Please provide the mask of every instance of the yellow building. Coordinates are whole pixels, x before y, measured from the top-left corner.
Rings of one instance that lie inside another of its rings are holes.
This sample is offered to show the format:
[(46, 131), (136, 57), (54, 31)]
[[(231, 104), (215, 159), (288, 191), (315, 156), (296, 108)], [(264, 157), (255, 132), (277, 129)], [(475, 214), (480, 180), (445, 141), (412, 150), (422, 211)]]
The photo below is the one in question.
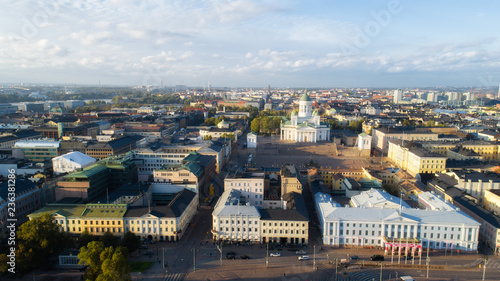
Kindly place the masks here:
[(261, 238), (262, 243), (272, 242), (285, 245), (288, 244), (308, 244), (308, 238), (309, 220), (304, 200), (301, 194), (293, 192), (285, 194), (283, 199), (286, 205), (286, 209), (263, 209), (259, 210), (261, 216), (260, 220)]
[(281, 168), (280, 174), (281, 176), (281, 194), (285, 194), (291, 192), (295, 192), (302, 193), (302, 184), (299, 179), (299, 173), (296, 168), (295, 165), (291, 164), (284, 164)]
[(115, 235), (120, 236), (124, 234), (123, 223), (123, 219), (125, 214), (127, 210), (127, 204), (87, 204), (85, 209), (80, 217), (83, 230), (88, 232), (93, 235), (102, 235), (107, 232), (109, 232)]
[(120, 236), (129, 231), (144, 239), (176, 241), (181, 238), (193, 217), (196, 213), (198, 205), (198, 194), (190, 190), (184, 189), (173, 197), (167, 205), (155, 206), (148, 207), (144, 206), (132, 207), (126, 204), (50, 204), (27, 216), (31, 219), (47, 214), (52, 215), (56, 223), (60, 226), (60, 230), (67, 232), (73, 235), (78, 235), (87, 230), (91, 235), (100, 236), (107, 232), (116, 236)]
[(366, 177), (365, 173), (363, 169), (339, 169), (331, 168), (322, 167), (318, 168), (314, 168), (308, 169), (309, 178), (317, 176), (320, 176), (324, 184), (328, 186), (331, 190), (340, 190), (343, 182), (345, 178), (352, 178), (358, 181), (363, 178)]
[(463, 149), (469, 150), (474, 152), (478, 154), (484, 158), (484, 160), (499, 160), (500, 154), (500, 145), (493, 142), (481, 141), (466, 141), (458, 143), (454, 142), (421, 142), (422, 148), (434, 153), (441, 154), (439, 155), (447, 156), (447, 151), (449, 150), (456, 149), (458, 145)]
[(427, 174), (438, 173), (444, 171), (446, 167), (446, 157), (430, 152), (418, 147), (416, 147), (414, 143), (397, 140), (395, 141), (390, 141), (389, 144), (388, 157), (395, 165), (403, 170), (407, 171), (410, 175), (415, 176), (420, 173), (429, 173)]
[(498, 215), (500, 215), (500, 190), (499, 190), (490, 189), (485, 191), (484, 204), (485, 209), (489, 210), (488, 211), (496, 213)]

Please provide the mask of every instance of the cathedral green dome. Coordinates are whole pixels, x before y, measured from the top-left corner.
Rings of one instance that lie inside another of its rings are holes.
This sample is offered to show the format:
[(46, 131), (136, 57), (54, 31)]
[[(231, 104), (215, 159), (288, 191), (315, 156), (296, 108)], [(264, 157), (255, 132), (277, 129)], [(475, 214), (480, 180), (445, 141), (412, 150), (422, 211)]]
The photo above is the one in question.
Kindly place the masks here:
[(308, 93), (304, 93), (304, 94), (300, 99), (300, 101), (312, 101), (311, 98), (306, 94)]

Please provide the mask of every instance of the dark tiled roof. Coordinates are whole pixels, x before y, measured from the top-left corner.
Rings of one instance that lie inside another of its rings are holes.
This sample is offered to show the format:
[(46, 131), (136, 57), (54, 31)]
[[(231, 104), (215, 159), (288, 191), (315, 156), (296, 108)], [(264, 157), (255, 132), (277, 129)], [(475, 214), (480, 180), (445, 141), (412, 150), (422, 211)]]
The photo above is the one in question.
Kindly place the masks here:
[[(26, 179), (17, 177), (15, 183), (15, 194), (17, 195), (22, 194), (25, 192), (36, 188), (36, 184)], [(5, 181), (0, 184), (0, 197), (4, 199), (5, 200), (7, 200), (8, 196), (8, 188), (9, 186), (8, 181)]]
[(287, 207), (291, 208), (286, 210), (280, 209), (259, 209), (260, 214), (262, 220), (277, 220), (300, 221), (309, 221), (309, 219), (304, 199), (302, 195), (298, 193), (294, 192), (293, 193), (289, 193), (285, 195), (291, 196), (292, 201), (287, 201)]
[[(127, 145), (131, 145), (132, 143), (136, 143), (138, 139), (137, 136), (127, 136), (117, 139), (104, 143), (96, 143), (90, 144), (88, 145), (88, 149), (109, 149), (107, 148), (116, 149)], [(143, 137), (139, 138), (142, 139)]]
[(180, 217), (185, 210), (191, 202), (195, 197), (196, 193), (189, 190), (185, 189), (178, 193), (170, 203), (166, 206), (152, 206), (150, 213), (148, 207), (131, 207), (126, 211), (125, 217), (139, 217), (149, 213), (155, 216), (160, 217)]
[(459, 196), (452, 199), (463, 206), (492, 225), (497, 228), (500, 228), (500, 217), (496, 216), (485, 209), (481, 207), (477, 204), (468, 199), (463, 196)]

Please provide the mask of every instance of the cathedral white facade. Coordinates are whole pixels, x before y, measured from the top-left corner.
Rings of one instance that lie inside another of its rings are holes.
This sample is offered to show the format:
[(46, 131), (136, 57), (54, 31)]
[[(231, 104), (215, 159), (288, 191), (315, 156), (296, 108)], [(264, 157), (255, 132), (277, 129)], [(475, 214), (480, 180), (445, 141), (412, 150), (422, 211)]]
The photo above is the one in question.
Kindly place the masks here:
[(317, 111), (312, 112), (312, 102), (310, 97), (305, 92), (299, 103), (299, 111), (298, 115), (292, 112), (291, 119), (281, 124), (281, 140), (300, 142), (314, 142), (330, 140), (330, 127), (328, 124), (320, 122), (320, 117)]

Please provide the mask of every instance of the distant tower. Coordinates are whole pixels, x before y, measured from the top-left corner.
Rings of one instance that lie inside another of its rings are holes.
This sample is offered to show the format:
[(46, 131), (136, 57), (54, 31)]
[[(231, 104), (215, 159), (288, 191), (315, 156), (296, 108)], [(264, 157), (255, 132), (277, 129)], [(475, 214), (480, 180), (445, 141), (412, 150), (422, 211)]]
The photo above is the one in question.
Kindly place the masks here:
[(399, 104), (401, 102), (402, 98), (402, 93), (401, 89), (398, 89), (394, 91), (393, 102), (395, 104)]
[[(271, 91), (271, 87), (269, 84), (268, 86), (268, 93), (269, 95)], [(499, 92), (500, 94), (500, 89)]]
[(58, 137), (61, 138), (64, 136), (64, 123), (60, 122), (58, 124), (57, 122), (58, 132)]

